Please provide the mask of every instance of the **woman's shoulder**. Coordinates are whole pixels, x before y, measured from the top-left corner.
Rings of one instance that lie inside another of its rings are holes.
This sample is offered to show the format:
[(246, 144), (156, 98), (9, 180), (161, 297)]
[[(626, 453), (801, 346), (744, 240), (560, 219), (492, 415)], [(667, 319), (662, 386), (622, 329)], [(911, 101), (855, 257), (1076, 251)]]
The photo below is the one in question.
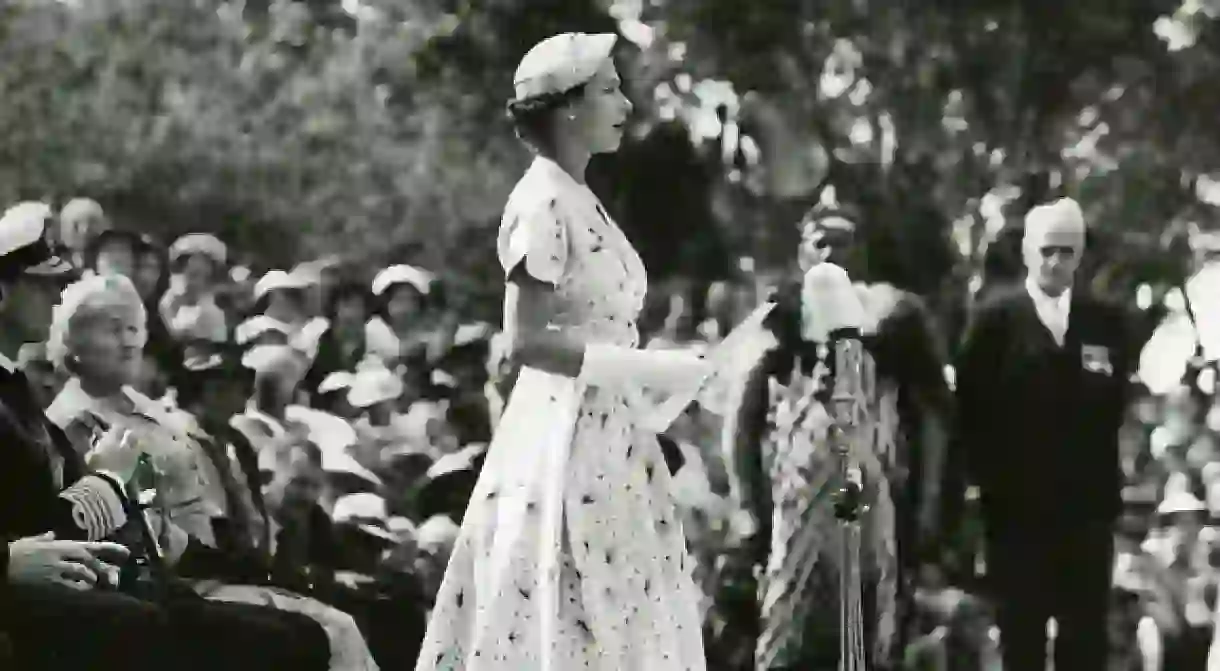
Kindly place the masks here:
[(574, 195), (568, 184), (543, 164), (541, 159), (536, 159), (534, 163), (518, 181), (509, 196), (505, 207), (503, 221), (508, 223), (512, 218), (525, 214), (530, 214), (556, 206)]

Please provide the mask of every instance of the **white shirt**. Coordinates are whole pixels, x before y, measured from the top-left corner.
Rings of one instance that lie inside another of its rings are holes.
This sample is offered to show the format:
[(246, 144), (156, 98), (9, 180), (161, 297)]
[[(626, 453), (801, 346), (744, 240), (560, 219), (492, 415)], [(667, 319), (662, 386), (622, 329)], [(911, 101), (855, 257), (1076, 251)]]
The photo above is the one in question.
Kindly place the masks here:
[(1027, 278), (1025, 285), (1026, 289), (1032, 300), (1039, 319), (1048, 330), (1058, 345), (1063, 346), (1070, 314), (1071, 294), (1071, 288), (1066, 289), (1057, 297), (1052, 297), (1046, 294), (1032, 278)]

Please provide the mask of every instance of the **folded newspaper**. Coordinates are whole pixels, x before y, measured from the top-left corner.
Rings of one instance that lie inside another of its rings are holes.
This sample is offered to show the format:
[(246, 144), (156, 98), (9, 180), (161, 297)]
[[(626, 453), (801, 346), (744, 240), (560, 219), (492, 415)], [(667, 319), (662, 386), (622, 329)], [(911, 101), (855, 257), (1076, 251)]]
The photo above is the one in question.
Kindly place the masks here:
[(730, 396), (730, 390), (748, 371), (753, 362), (768, 348), (773, 344), (773, 337), (763, 325), (765, 319), (775, 307), (775, 303), (767, 302), (756, 309), (738, 325), (719, 343), (711, 347), (706, 353), (705, 358), (713, 363), (715, 372), (699, 386), (688, 391), (672, 394), (647, 411), (643, 425), (657, 433), (667, 430), (692, 402), (698, 402), (709, 411), (722, 415), (729, 411), (725, 402)]

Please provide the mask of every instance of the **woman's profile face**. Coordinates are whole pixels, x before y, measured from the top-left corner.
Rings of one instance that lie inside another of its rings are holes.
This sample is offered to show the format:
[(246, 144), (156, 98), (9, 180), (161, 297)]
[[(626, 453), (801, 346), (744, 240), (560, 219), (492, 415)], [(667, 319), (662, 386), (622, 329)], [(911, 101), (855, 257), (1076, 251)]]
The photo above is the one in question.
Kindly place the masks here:
[[(560, 126), (567, 124), (573, 129), (571, 134), (575, 140), (584, 143), (592, 154), (616, 152), (621, 144), (625, 125), (633, 107), (621, 90), (621, 80), (612, 60), (606, 59), (585, 87), (584, 95), (567, 109), (558, 111)], [(569, 115), (576, 118), (568, 120)]]
[(76, 361), (76, 372), (81, 378), (109, 386), (138, 384), (144, 364), (143, 351), (146, 340), (145, 323), (142, 306), (124, 298), (109, 297), (105, 300), (85, 308), (88, 312), (75, 319), (69, 335), (71, 352)]

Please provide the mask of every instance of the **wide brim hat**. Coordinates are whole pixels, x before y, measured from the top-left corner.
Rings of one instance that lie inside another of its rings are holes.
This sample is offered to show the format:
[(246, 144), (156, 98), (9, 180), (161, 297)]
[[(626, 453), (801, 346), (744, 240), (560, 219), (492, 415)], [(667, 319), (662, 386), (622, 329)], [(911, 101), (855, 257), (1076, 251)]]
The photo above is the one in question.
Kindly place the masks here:
[(47, 237), (48, 227), (55, 215), (49, 205), (40, 202), (28, 201), (9, 207), (0, 218), (0, 280), (10, 280), (27, 273), (39, 275), (58, 274), (72, 270), (72, 265), (59, 256)]
[(270, 292), (280, 290), (294, 290), (299, 291), (307, 289), (315, 285), (316, 281), (307, 274), (303, 273), (292, 273), (277, 269), (267, 272), (256, 284), (253, 292), (255, 300), (260, 300)]
[(175, 263), (188, 256), (195, 255), (203, 256), (219, 266), (227, 263), (227, 246), (217, 238), (209, 234), (193, 233), (178, 238), (169, 249), (170, 261)]
[(520, 101), (568, 91), (589, 81), (605, 61), (610, 58), (619, 37), (612, 33), (590, 34), (574, 32), (555, 35), (539, 42), (526, 53), (517, 66), (513, 80), (515, 101)]
[(409, 265), (401, 264), (388, 267), (378, 273), (371, 284), (371, 291), (374, 296), (381, 297), (392, 287), (402, 285), (410, 286), (422, 295), (430, 295), (436, 277), (430, 272)]
[(349, 404), (356, 408), (367, 408), (383, 402), (396, 400), (401, 397), (405, 390), (402, 379), (392, 371), (382, 368), (376, 368), (367, 370), (358, 371), (348, 389), (347, 399)]

